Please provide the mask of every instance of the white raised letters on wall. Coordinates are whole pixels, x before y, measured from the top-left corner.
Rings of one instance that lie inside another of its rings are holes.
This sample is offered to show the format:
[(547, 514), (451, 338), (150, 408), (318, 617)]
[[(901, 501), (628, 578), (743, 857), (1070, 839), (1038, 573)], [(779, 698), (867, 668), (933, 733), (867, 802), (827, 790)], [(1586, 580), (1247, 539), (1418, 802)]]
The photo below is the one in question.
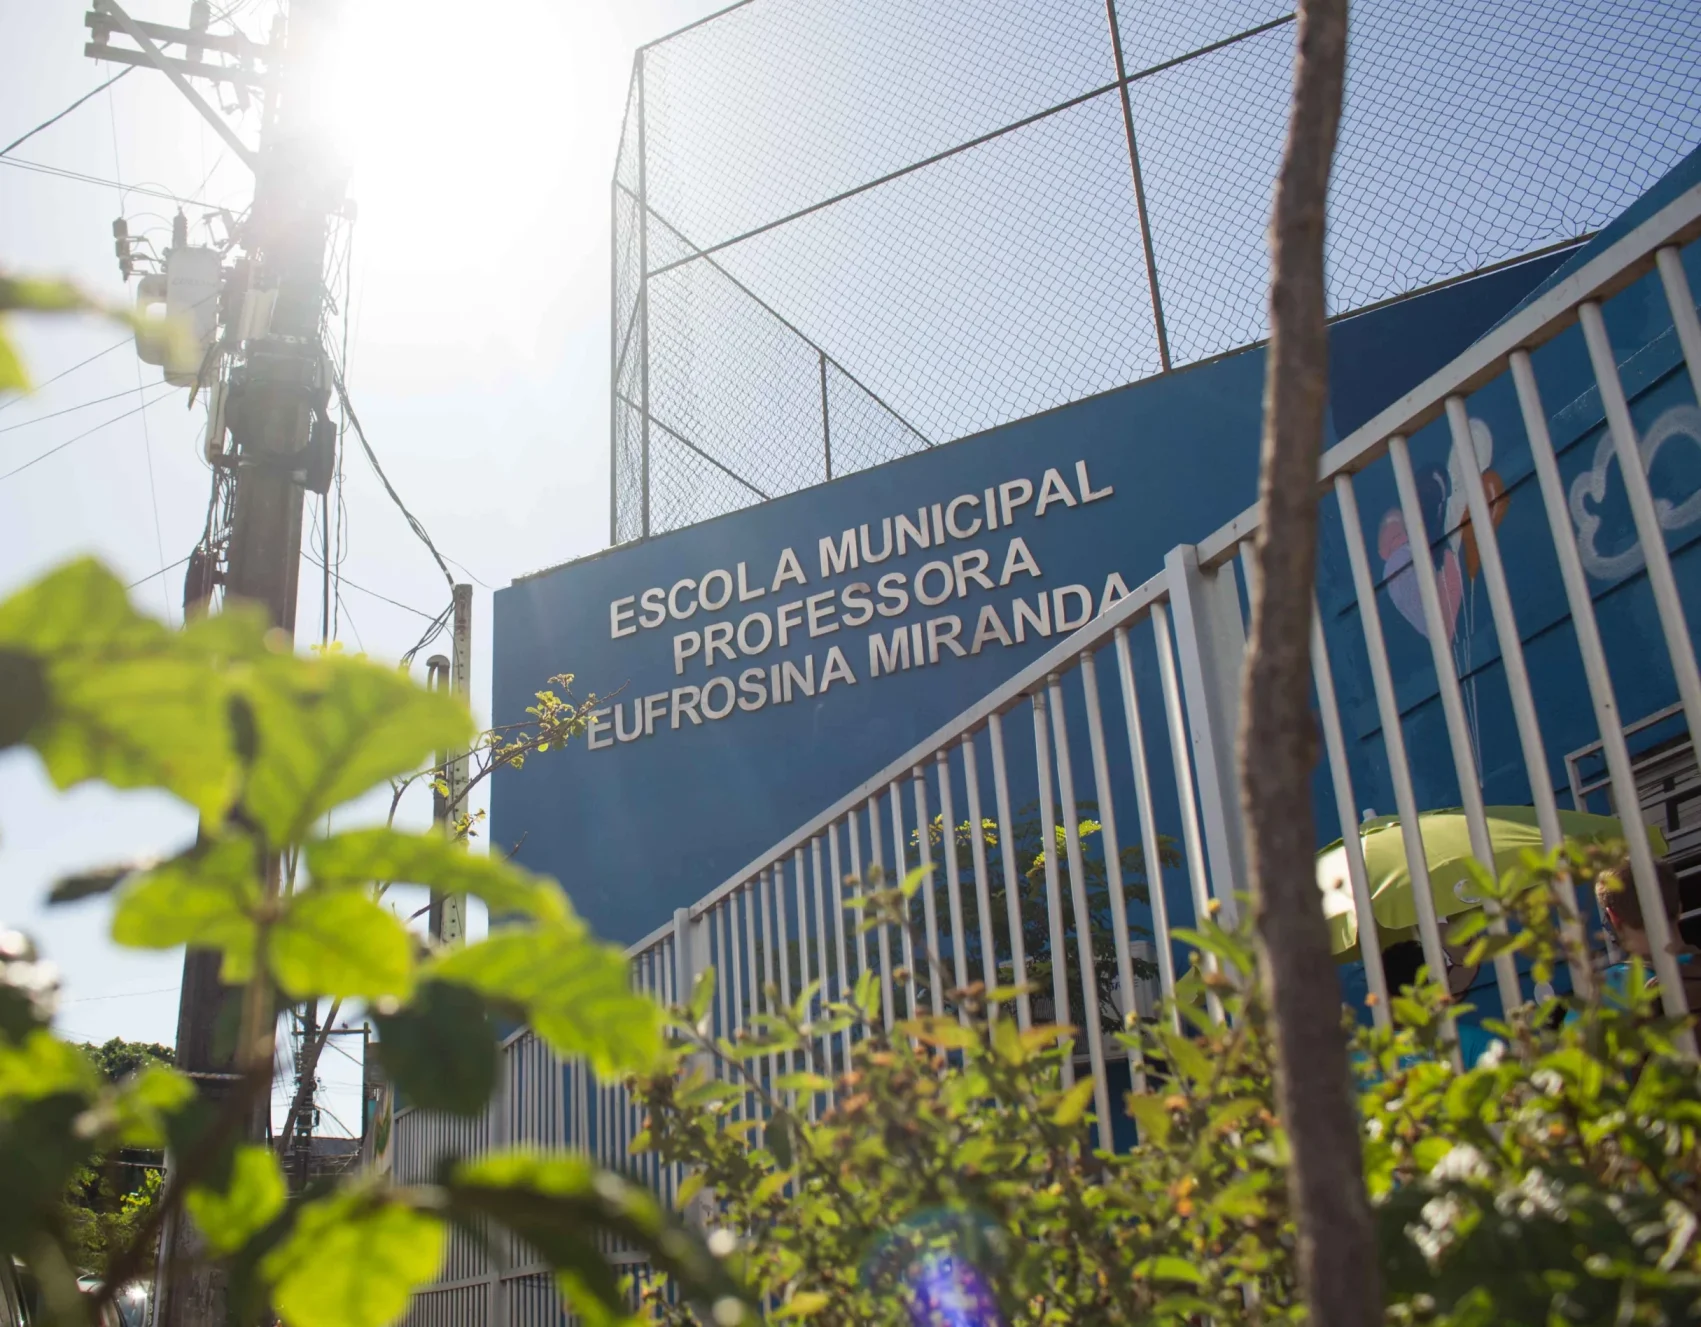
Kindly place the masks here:
[[(821, 537), (815, 548), (815, 587), (795, 547), (781, 549), (766, 581), (745, 561), (615, 599), (609, 606), (610, 639), (623, 639), (669, 626), (676, 687), (596, 710), (590, 717), (586, 745), (596, 751), (778, 705), (860, 683), (853, 660), (864, 661), (869, 680), (1073, 631), (1130, 592), (1119, 573), (1111, 572), (1100, 591), (1082, 584), (1043, 587), (1041, 566), (1023, 536), (1007, 529), (1112, 497), (1113, 485), (1094, 489), (1085, 460), (1074, 464), (1073, 482), (1060, 468), (1047, 468), (1037, 482), (1023, 477)], [(870, 626), (862, 646), (842, 638), (799, 659), (750, 666), (769, 650)], [(868, 569), (918, 549), (933, 555), (916, 570), (876, 573)], [(923, 620), (888, 626), (875, 619), (903, 616), (915, 605), (936, 612)], [(1015, 586), (1017, 594), (1002, 605), (969, 601)], [(950, 549), (946, 545), (979, 538), (982, 546)]]

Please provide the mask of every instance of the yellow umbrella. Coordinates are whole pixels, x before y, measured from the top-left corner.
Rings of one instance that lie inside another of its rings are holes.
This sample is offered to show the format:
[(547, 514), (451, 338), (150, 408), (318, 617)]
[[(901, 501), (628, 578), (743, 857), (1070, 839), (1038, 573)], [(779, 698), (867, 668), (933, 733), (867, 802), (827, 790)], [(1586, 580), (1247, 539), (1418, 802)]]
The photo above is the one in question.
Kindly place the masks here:
[[(1382, 945), (1416, 935), (1417, 914), (1401, 824), (1396, 815), (1368, 819), (1359, 828), (1374, 916)], [(1444, 919), (1480, 906), (1466, 863), (1472, 859), (1467, 819), (1461, 807), (1420, 813), (1421, 831), (1438, 919)], [(1358, 930), (1344, 841), (1336, 841), (1317, 854), (1316, 876), (1331, 934), (1331, 949), (1337, 956), (1357, 948)], [(1498, 806), (1485, 808), (1497, 875), (1517, 865), (1526, 850), (1542, 851), (1543, 845), (1534, 807)], [(1624, 838), (1624, 828), (1617, 818), (1569, 811), (1559, 811), (1560, 829), (1565, 838), (1597, 842)], [(1647, 829), (1657, 855), (1663, 855), (1667, 845), (1657, 829)]]

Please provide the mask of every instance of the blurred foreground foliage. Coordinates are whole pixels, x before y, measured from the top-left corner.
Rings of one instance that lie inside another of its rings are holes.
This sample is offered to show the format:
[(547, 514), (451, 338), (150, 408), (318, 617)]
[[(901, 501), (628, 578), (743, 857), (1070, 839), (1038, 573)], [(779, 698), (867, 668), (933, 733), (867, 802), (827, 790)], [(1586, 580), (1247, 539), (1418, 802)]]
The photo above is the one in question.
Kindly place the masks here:
[[(116, 942), (149, 950), (187, 944), (221, 953), (223, 980), (244, 989), (233, 1080), (195, 1079), (145, 1054), (126, 1065), (56, 1038), (51, 1029), (58, 978), (23, 934), (0, 930), (0, 1257), (23, 1257), (40, 1280), (49, 1320), (92, 1323), (107, 1300), (152, 1269), (150, 1252), (165, 1217), (184, 1210), (228, 1275), (232, 1318), (257, 1322), (270, 1311), (292, 1327), (377, 1327), (400, 1316), (413, 1289), (437, 1274), (451, 1225), (493, 1244), (513, 1232), (550, 1265), (585, 1322), (625, 1321), (625, 1289), (602, 1253), (610, 1233), (644, 1251), (714, 1323), (738, 1323), (748, 1314), (738, 1281), (703, 1241), (641, 1188), (568, 1155), (512, 1150), (445, 1162), (430, 1181), (401, 1184), (374, 1173), (291, 1197), (274, 1151), (245, 1137), (256, 1105), (268, 1096), (276, 1012), (284, 1003), (325, 998), (365, 1002), (385, 1031), (384, 1067), (402, 1094), (469, 1114), (482, 1113), (496, 1084), (496, 1020), (528, 1022), (552, 1048), (611, 1076), (653, 1070), (664, 1051), (662, 1010), (630, 988), (623, 954), (593, 938), (556, 885), (443, 838), (380, 827), (326, 834), (329, 813), (378, 785), (414, 777), (435, 751), (461, 748), (474, 734), (465, 706), (376, 663), (331, 654), (302, 659), (243, 604), (174, 631), (132, 609), (122, 584), (96, 563), (82, 560), (0, 602), (0, 748), (31, 747), (58, 788), (87, 781), (170, 792), (201, 814), (198, 838), (165, 861), (118, 862), (59, 882), (52, 901), (107, 898)], [(100, 1266), (82, 1268), (91, 1245), (63, 1199), (99, 1159), (170, 1149), (173, 1162), (163, 1189), (101, 1238)], [(394, 881), (475, 895), (508, 921), (484, 941), (441, 950), (409, 930), (380, 900)], [(93, 1271), (105, 1288), (80, 1295), (77, 1271)]]
[[(1267, 1019), (1249, 937), (1212, 924), (1179, 935), (1198, 950), (1175, 1001), (1119, 1038), (1133, 1060), (1135, 1090), (1125, 1100), (1140, 1142), (1121, 1154), (1097, 1146), (1091, 1080), (1066, 1028), (1017, 1026), (1005, 991), (955, 990), (961, 1015), (886, 1022), (875, 977), (865, 974), (845, 1001), (817, 1000), (813, 989), (788, 1008), (771, 992), (767, 1012), (732, 1040), (709, 1036), (712, 972), (676, 1014), (674, 1064), (641, 1082), (649, 1115), (637, 1145), (687, 1169), (680, 1204), (741, 1254), (773, 1317), (837, 1325), (1300, 1322), (1285, 1140), (1276, 1113)], [(1487, 1025), (1498, 1039), (1475, 1066), (1454, 1065), (1448, 1024), (1468, 1010), (1427, 979), (1393, 999), (1391, 1030), (1353, 1029), (1368, 1181), (1378, 1222), (1388, 1322), (1456, 1326), (1680, 1323), (1701, 1320), (1701, 1071), (1681, 1055), (1655, 996), (1638, 976), (1628, 1000), (1553, 998)], [(1567, 951), (1560, 893), (1615, 861), (1603, 850), (1570, 848), (1478, 885), (1519, 922), (1510, 936), (1477, 929), (1472, 962), (1514, 949), (1538, 982), (1550, 979)], [(866, 926), (906, 924), (922, 871), (896, 889), (865, 888)], [(701, 1321), (689, 1308), (668, 1303), (665, 1284), (651, 1293), (655, 1310), (674, 1323)]]

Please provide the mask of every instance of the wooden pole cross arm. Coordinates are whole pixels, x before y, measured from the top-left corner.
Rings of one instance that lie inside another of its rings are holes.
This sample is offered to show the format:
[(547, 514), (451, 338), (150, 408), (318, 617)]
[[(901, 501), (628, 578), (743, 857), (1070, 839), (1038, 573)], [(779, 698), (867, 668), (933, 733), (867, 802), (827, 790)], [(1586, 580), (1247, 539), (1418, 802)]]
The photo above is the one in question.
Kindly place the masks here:
[(115, 0), (95, 0), (96, 11), (112, 17), (137, 43), (150, 62), (166, 75), (245, 164), (252, 170), (257, 170), (258, 154), (240, 139), (235, 131), (201, 96), (175, 67), (176, 62), (165, 57), (140, 24), (129, 16)]

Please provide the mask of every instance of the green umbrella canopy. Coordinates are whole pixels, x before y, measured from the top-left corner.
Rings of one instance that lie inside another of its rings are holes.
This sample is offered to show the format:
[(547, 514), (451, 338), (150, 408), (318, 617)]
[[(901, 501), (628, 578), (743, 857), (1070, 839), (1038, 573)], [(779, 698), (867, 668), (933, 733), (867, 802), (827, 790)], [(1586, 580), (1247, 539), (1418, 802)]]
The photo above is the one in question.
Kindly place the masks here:
[[(1401, 824), (1397, 815), (1369, 819), (1359, 827), (1373, 909), (1383, 946), (1416, 935), (1417, 914)], [(1461, 808), (1446, 808), (1420, 813), (1421, 831), (1438, 918), (1444, 919), (1480, 906), (1467, 866), (1472, 857), (1467, 819)], [(1344, 842), (1339, 840), (1317, 854), (1316, 876), (1330, 930), (1332, 952), (1338, 955), (1357, 949), (1358, 930)], [(1485, 808), (1497, 875), (1519, 864), (1525, 850), (1544, 850), (1534, 807), (1496, 806)], [(1624, 829), (1618, 818), (1568, 811), (1559, 811), (1560, 830), (1567, 839), (1601, 842), (1624, 838)], [(1656, 854), (1663, 855), (1667, 846), (1657, 829), (1647, 829)]]

